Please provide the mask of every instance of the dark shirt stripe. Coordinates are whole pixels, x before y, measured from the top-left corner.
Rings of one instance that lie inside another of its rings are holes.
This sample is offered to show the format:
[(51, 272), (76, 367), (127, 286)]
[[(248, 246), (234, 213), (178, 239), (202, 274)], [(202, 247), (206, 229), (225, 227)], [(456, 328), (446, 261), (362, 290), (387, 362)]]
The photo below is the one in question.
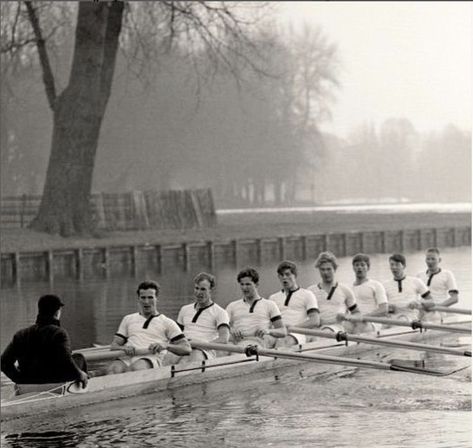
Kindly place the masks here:
[(300, 289), (300, 287), (297, 288), (297, 289), (289, 291), (289, 292), (286, 296), (285, 302), (284, 305), (287, 306), (288, 306), (291, 298), (293, 294), (294, 293)]
[(351, 312), (353, 312), (356, 308), (357, 310), (357, 304), (355, 304), (351, 306), (347, 309)]
[(170, 342), (175, 342), (181, 339), (184, 339), (185, 338), (184, 333), (183, 335), (182, 333), (178, 335), (171, 339), (170, 338)]
[(124, 339), (125, 341), (125, 343), (128, 339), (127, 337), (119, 333), (116, 333), (115, 335), (120, 337)]
[(161, 314), (157, 313), (159, 314), (153, 315), (151, 316), (147, 318), (147, 319), (144, 323), (142, 328), (145, 329), (146, 329), (150, 326), (149, 325), (153, 318), (157, 317)]
[(260, 298), (256, 300), (252, 303), (252, 304), (249, 310), (249, 313), (254, 313), (254, 309), (257, 303), (258, 302), (262, 299)]
[(326, 299), (327, 300), (331, 300), (332, 297), (335, 291), (338, 286), (338, 281), (330, 290)]
[(430, 293), (430, 291), (428, 291), (423, 294), (420, 296), (423, 298), (427, 297)]
[(198, 318), (203, 311), (209, 308), (214, 305), (213, 301), (211, 304), (205, 307), (201, 308), (198, 309), (196, 313), (193, 317), (192, 322), (193, 323), (197, 322)]
[(283, 319), (282, 318), (279, 314), (278, 316), (274, 316), (274, 317), (270, 319), (272, 323), (273, 322)]
[(438, 270), (440, 271), (430, 274), (430, 275), (427, 282), (427, 286), (430, 286), (431, 284), (431, 280), (432, 282), (433, 277), (441, 272), (441, 269)]
[(225, 327), (230, 328), (229, 324), (225, 323), (222, 323), (218, 325), (217, 329), (219, 329), (219, 328), (224, 326)]

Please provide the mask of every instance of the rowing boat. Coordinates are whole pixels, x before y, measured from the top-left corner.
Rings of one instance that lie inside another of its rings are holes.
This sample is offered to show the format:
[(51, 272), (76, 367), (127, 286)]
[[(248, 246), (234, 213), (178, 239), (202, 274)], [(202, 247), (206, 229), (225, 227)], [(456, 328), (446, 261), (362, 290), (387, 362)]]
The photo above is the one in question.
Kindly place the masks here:
[[(205, 361), (119, 374), (93, 377), (89, 381), (87, 389), (80, 389), (73, 383), (60, 385), (45, 391), (14, 396), (13, 384), (8, 391), (2, 390), (1, 421), (42, 414), (149, 393), (180, 388), (196, 384), (253, 374), (257, 372), (272, 372), (269, 378), (281, 377), (286, 370), (297, 368), (300, 376), (324, 374), (345, 368), (340, 366), (297, 361), (290, 359), (282, 359), (266, 356), (238, 354)], [(294, 353), (301, 352), (308, 354), (369, 359), (384, 357), (389, 353), (386, 349), (351, 341), (335, 342), (323, 339), (291, 348)], [(377, 334), (377, 339), (418, 342), (426, 342), (455, 337), (436, 330), (406, 329), (401, 330), (392, 328)], [(92, 348), (80, 351), (85, 355), (93, 352), (95, 357), (101, 352), (110, 353), (106, 348)]]

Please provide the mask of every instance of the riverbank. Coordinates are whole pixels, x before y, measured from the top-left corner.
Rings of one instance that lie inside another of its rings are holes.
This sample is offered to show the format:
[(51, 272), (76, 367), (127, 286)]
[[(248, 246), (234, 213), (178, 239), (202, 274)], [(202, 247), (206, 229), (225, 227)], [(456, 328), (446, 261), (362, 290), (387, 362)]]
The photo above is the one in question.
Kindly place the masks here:
[(471, 226), (471, 214), (464, 212), (388, 212), (380, 213), (373, 211), (335, 211), (325, 210), (301, 212), (277, 211), (273, 212), (219, 213), (217, 217), (217, 225), (212, 228), (200, 229), (127, 231), (102, 233), (96, 237), (80, 237), (68, 238), (32, 231), (28, 229), (2, 229), (0, 233), (0, 249), (2, 253), (43, 251), (127, 245), (166, 244), (205, 241), (215, 241), (251, 238), (268, 238), (359, 231), (387, 231), (447, 227), (462, 227)]

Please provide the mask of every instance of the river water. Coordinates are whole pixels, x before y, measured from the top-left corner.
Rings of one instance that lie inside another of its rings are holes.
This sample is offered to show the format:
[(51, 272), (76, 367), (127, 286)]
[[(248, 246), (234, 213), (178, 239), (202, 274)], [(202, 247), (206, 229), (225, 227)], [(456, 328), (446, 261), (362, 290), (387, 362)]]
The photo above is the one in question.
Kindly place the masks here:
[[(8, 422), (2, 426), (2, 447), (144, 447), (148, 446), (197, 447), (342, 447), (471, 447), (471, 369), (466, 369), (447, 377), (436, 378), (403, 373), (370, 371), (346, 368), (332, 374), (303, 377), (257, 378), (251, 381), (231, 380), (113, 402), (20, 422)], [(95, 342), (109, 343), (123, 315), (135, 311), (134, 291), (140, 279), (115, 278), (107, 280), (50, 284), (44, 283), (23, 284), (21, 289), (3, 289), (1, 305), (1, 344), (3, 348), (16, 330), (35, 320), (37, 296), (51, 291), (61, 295), (66, 303), (63, 324), (69, 332), (76, 348), (88, 346)], [(189, 302), (192, 289), (192, 275), (206, 267), (197, 265), (187, 274), (172, 266), (165, 267), (161, 276), (149, 271), (143, 277), (157, 279), (163, 287), (158, 310), (175, 319), (180, 307)], [(469, 247), (442, 250), (443, 266), (454, 271), (461, 293), (460, 306), (471, 308), (471, 255)], [(218, 282), (215, 298), (223, 306), (239, 297), (235, 266), (219, 266), (216, 272)], [(265, 297), (279, 288), (275, 270), (278, 260), (274, 262), (257, 268), (261, 274), (260, 291)], [(429, 358), (429, 368), (450, 371), (469, 365), (469, 360), (437, 355)], [(371, 277), (381, 280), (389, 278), (387, 255), (372, 255)], [(299, 263), (299, 282), (304, 287), (319, 280), (311, 260)], [(424, 269), (423, 253), (407, 254), (408, 272), (413, 274)], [(338, 273), (339, 281), (350, 283), (353, 277), (349, 258), (341, 258)], [(426, 356), (419, 352), (419, 359)]]

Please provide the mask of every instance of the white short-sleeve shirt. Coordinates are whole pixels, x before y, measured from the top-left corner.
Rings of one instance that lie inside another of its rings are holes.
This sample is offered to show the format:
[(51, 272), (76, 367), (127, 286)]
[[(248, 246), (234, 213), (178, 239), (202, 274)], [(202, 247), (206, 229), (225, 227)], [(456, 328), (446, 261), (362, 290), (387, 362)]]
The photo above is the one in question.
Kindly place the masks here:
[(213, 302), (209, 306), (202, 308), (197, 308), (195, 304), (186, 305), (182, 307), (178, 315), (177, 322), (183, 329), (185, 336), (189, 338), (209, 342), (219, 337), (218, 330), (221, 326), (225, 326), (229, 327), (229, 318), (227, 312), (217, 304)]
[(454, 276), (452, 272), (448, 270), (441, 269), (436, 274), (430, 274), (426, 271), (421, 272), (417, 274), (417, 278), (421, 279), (425, 283), (429, 289), (431, 293), (433, 299), (437, 302), (441, 302), (448, 298), (450, 292), (458, 292), (457, 284)]
[(310, 311), (314, 310), (318, 311), (318, 305), (317, 300), (313, 292), (303, 288), (299, 288), (286, 294), (286, 291), (281, 290), (273, 294), (268, 299), (275, 302), (281, 312), (282, 317), (285, 325), (297, 325), (307, 320), (308, 314)]
[(394, 304), (399, 311), (395, 314), (402, 314), (411, 319), (416, 319), (418, 316), (418, 310), (408, 308), (408, 304), (424, 297), (429, 293), (429, 289), (418, 277), (406, 276), (403, 279), (399, 280), (392, 279), (383, 283), (385, 288), (389, 304)]
[(375, 311), (381, 304), (388, 303), (388, 301), (385, 289), (381, 282), (372, 279), (368, 279), (363, 283), (358, 285), (356, 284), (353, 285), (353, 291), (355, 295), (357, 304), (360, 312), (363, 314), (369, 313)]
[(171, 319), (162, 314), (160, 314), (146, 318), (137, 312), (132, 314), (126, 315), (122, 320), (117, 331), (116, 335), (124, 338), (127, 343), (132, 346), (139, 349), (147, 349), (149, 345), (157, 342), (162, 343), (175, 342), (184, 337), (184, 335), (176, 323)]
[(237, 330), (242, 332), (243, 337), (248, 337), (253, 336), (258, 329), (269, 329), (272, 323), (282, 318), (281, 313), (277, 305), (272, 301), (262, 298), (260, 298), (249, 304), (246, 300), (242, 299), (232, 302), (227, 306), (226, 310), (229, 316), (231, 326)]
[(332, 287), (329, 292), (325, 291), (320, 284), (311, 285), (308, 289), (313, 292), (316, 297), (319, 308), (321, 321), (322, 324), (329, 325), (337, 322), (336, 317), (337, 313), (346, 313), (348, 309), (350, 311), (356, 308), (356, 299), (354, 293), (349, 287), (342, 283), (337, 282)]

